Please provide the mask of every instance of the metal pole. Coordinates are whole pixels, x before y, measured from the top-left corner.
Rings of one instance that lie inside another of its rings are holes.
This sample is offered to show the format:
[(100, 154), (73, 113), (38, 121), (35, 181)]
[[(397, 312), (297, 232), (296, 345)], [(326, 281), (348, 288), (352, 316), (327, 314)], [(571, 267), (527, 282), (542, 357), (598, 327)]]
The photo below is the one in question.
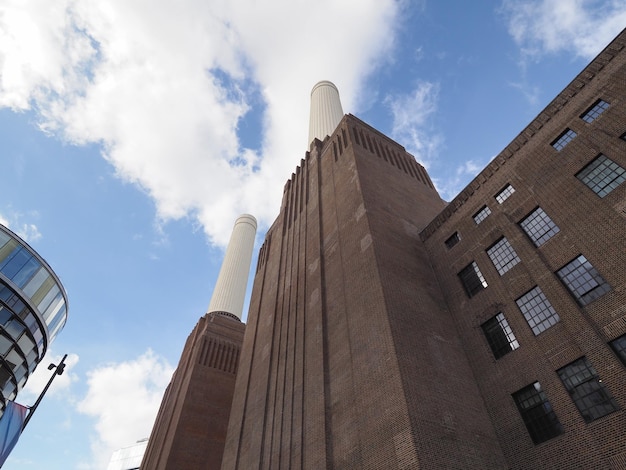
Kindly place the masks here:
[(57, 375), (62, 375), (65, 367), (65, 360), (67, 357), (66, 353), (61, 360), (58, 365), (50, 364), (48, 367), (49, 370), (56, 369), (43, 390), (34, 404), (30, 409), (29, 413), (26, 418), (23, 425), (22, 430), (23, 431), (30, 420), (36, 409), (39, 405), (45, 394), (52, 383), (54, 379)]

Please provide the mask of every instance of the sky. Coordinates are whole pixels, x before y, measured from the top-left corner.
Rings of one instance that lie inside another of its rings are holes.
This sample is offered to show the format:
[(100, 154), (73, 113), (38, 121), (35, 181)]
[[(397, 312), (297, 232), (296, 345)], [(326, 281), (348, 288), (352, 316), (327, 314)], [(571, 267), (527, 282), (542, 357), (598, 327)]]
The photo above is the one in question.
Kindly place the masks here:
[(207, 308), (233, 223), (240, 213), (253, 213), (259, 222), (253, 267), (262, 238), (279, 211), (283, 187), (307, 149), (310, 89), (321, 79), (336, 83), (345, 109), (399, 142), (427, 168), (443, 199), (450, 200), (494, 157), (626, 26), (626, 4), (621, 0), (321, 0), (54, 0), (0, 0), (0, 222), (19, 234), (48, 261), (64, 285), (69, 297), (69, 321), (16, 401), (31, 406), (51, 375), (46, 366), (68, 353), (66, 372), (57, 378), (3, 468), (7, 470), (104, 470), (114, 450), (148, 437), (162, 397), (189, 333)]

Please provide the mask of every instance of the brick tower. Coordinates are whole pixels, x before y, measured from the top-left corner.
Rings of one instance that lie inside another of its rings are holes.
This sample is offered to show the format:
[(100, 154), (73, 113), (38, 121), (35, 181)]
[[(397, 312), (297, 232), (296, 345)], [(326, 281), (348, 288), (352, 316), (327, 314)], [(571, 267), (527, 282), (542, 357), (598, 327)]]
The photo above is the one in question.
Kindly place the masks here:
[[(340, 122), (310, 127), (318, 130), (308, 153), (285, 186), (280, 214), (268, 232), (259, 256), (222, 469), (290, 469), (339, 468), (367, 469), (442, 468), (503, 468), (505, 462), (456, 330), (419, 233), (445, 206), (426, 172), (403, 147), (350, 114), (340, 118)], [(313, 89), (313, 102), (318, 94), (325, 97), (334, 85), (324, 82)], [(313, 103), (311, 109), (322, 109), (336, 115), (337, 105), (320, 106)]]
[(148, 444), (141, 468), (148, 470), (211, 470), (220, 468), (241, 346), (246, 326), (240, 321), (256, 230), (256, 220), (251, 215), (244, 215), (237, 218), (207, 313), (199, 321), (187, 340), (177, 368), (163, 398)]

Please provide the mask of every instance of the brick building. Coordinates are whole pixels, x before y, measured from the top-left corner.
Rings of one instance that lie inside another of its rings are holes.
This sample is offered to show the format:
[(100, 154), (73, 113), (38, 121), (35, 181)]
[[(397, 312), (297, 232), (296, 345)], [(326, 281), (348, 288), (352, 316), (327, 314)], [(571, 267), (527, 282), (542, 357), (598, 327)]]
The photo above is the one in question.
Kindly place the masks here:
[(312, 469), (316, 468), (479, 469), (626, 469), (626, 210), (626, 29), (603, 51), (450, 203), (442, 202), (424, 168), (398, 144), (350, 114), (343, 117), (329, 135), (315, 140), (285, 187), (280, 214), (268, 232), (260, 252), (231, 411), (222, 469)]

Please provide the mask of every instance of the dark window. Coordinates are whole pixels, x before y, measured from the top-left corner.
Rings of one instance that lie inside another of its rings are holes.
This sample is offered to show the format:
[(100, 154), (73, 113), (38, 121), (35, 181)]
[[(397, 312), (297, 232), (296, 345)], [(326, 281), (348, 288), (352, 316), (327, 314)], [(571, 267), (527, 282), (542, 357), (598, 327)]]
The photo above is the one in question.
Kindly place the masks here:
[(617, 404), (600, 379), (594, 368), (584, 356), (570, 364), (558, 370), (557, 372), (561, 380), (584, 419), (588, 423), (619, 409)]
[(487, 216), (491, 214), (491, 210), (487, 206), (483, 206), (478, 212), (473, 215), (474, 220), (477, 225), (481, 223)]
[(557, 273), (562, 282), (566, 285), (578, 302), (583, 307), (612, 289), (609, 285), (582, 254), (562, 268)]
[(513, 248), (510, 244), (507, 239), (503, 237), (487, 250), (487, 253), (500, 275), (505, 273), (518, 263), (520, 262), (520, 259)]
[(515, 192), (515, 190), (510, 184), (506, 184), (508, 185), (500, 191), (495, 197), (498, 203), (502, 204), (503, 202)]
[(615, 339), (609, 343), (611, 347), (616, 354), (626, 367), (626, 334)]
[(520, 223), (520, 225), (536, 246), (539, 247), (553, 236), (561, 230), (540, 207), (538, 207), (524, 219)]
[(516, 300), (516, 303), (535, 335), (538, 335), (558, 322), (560, 318), (540, 288), (536, 286), (525, 294)]
[(609, 103), (599, 99), (595, 104), (579, 117), (583, 120), (588, 123), (592, 122), (596, 119), (609, 107)]
[(552, 408), (552, 407), (541, 387), (540, 382), (536, 382), (516, 392), (512, 395), (533, 442), (537, 444), (544, 442), (563, 433), (563, 428)]
[(483, 332), (496, 359), (498, 359), (508, 353), (518, 348), (519, 344), (508, 322), (502, 313), (499, 313), (481, 325)]
[(626, 170), (612, 160), (601, 154), (581, 170), (576, 176), (581, 181), (602, 198), (618, 187), (622, 183), (626, 180)]
[(577, 136), (576, 132), (568, 128), (556, 139), (550, 144), (558, 151), (562, 150), (567, 144)]
[(446, 241), (445, 239), (445, 244), (447, 247), (449, 249), (456, 245), (461, 239), (461, 238), (458, 232), (456, 232), (450, 236)]
[(470, 298), (487, 287), (487, 283), (475, 262), (473, 262), (465, 267), (458, 275), (465, 289), (467, 294)]

